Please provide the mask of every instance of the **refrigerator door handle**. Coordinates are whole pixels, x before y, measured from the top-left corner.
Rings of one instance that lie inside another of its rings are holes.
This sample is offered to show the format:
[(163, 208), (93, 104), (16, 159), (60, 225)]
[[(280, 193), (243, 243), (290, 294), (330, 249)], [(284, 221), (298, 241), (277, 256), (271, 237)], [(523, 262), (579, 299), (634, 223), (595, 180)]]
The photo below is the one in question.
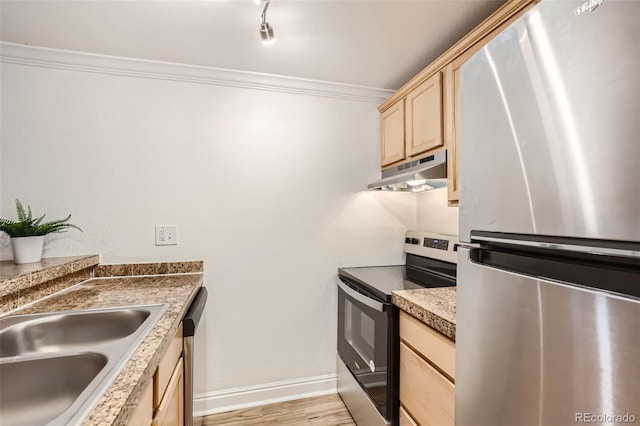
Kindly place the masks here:
[[(517, 271), (508, 270), (497, 268), (495, 266), (482, 263), (475, 260), (474, 256), (476, 256), (479, 250), (485, 248), (478, 244), (460, 243), (458, 251), (458, 255), (457, 264), (460, 265), (466, 263), (473, 264), (473, 268), (480, 268), (486, 270), (517, 273)], [(457, 287), (459, 287), (460, 281), (458, 276), (458, 283)]]
[[(640, 251), (615, 248), (611, 247), (599, 247), (583, 245), (555, 243), (551, 242), (523, 240), (484, 236), (473, 236), (473, 240), (489, 243), (508, 244), (508, 245), (533, 248), (538, 248), (578, 253), (599, 255), (623, 257), (640, 258)], [(481, 248), (480, 244), (475, 245), (471, 244), (470, 248)], [(466, 242), (464, 245), (468, 245)]]
[[(494, 271), (501, 271), (533, 279), (539, 282), (559, 283), (594, 290), (603, 290), (625, 296), (640, 298), (640, 289), (637, 284), (639, 277), (636, 260), (632, 260), (604, 263), (595, 256), (585, 257), (574, 257), (568, 261), (566, 256), (559, 256), (557, 250), (554, 257), (546, 253), (539, 253), (508, 250), (506, 246), (496, 248), (489, 246), (478, 249), (474, 248), (461, 246), (458, 251), (458, 269), (463, 265), (473, 264), (475, 268), (490, 269)], [(458, 271), (458, 287), (465, 284), (463, 279)]]

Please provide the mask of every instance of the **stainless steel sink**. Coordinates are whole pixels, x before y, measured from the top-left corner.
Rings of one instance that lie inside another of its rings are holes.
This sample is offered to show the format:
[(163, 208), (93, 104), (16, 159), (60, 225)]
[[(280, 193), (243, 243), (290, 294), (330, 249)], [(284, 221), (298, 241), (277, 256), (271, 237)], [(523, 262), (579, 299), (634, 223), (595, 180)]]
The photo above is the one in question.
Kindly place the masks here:
[(18, 361), (0, 364), (0, 418), (3, 425), (30, 426), (48, 424), (67, 410), (107, 364), (107, 357), (101, 354), (93, 353), (82, 353), (82, 354)]
[(46, 315), (36, 318), (31, 316), (8, 318), (4, 323), (0, 320), (0, 357), (7, 357), (32, 353), (39, 353), (54, 352), (73, 347), (107, 342), (128, 336), (135, 332), (150, 314), (150, 310), (138, 309), (125, 309), (116, 311), (75, 313), (76, 312)]
[(18, 425), (55, 425), (78, 424), (86, 417), (146, 336), (167, 309), (167, 304), (102, 309), (0, 317), (0, 422), (1, 426)]

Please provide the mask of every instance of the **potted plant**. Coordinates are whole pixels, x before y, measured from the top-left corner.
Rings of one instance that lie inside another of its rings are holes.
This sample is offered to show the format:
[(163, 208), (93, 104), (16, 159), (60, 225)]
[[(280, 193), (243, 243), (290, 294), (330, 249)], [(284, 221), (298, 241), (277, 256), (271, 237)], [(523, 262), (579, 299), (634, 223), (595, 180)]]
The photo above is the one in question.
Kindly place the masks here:
[(72, 217), (69, 215), (64, 219), (43, 222), (45, 215), (35, 219), (32, 216), (32, 212), (29, 205), (26, 211), (19, 199), (16, 199), (16, 209), (18, 221), (0, 218), (0, 230), (9, 235), (13, 254), (14, 262), (18, 264), (37, 262), (41, 261), (43, 246), (44, 236), (51, 233), (55, 233), (66, 232), (70, 227), (82, 231), (78, 226), (66, 222)]

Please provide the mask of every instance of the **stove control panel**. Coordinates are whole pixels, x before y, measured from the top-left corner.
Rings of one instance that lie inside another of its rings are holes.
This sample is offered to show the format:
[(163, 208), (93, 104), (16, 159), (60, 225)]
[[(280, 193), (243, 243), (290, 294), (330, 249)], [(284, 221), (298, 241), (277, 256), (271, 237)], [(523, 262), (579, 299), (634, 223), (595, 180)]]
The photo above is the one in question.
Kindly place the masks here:
[(426, 247), (442, 250), (448, 250), (449, 243), (449, 239), (441, 239), (429, 238), (425, 237), (424, 240), (423, 246)]
[(457, 263), (457, 255), (458, 237), (454, 236), (417, 231), (407, 231), (405, 235), (404, 244), (404, 252), (421, 256), (433, 258), (453, 263)]

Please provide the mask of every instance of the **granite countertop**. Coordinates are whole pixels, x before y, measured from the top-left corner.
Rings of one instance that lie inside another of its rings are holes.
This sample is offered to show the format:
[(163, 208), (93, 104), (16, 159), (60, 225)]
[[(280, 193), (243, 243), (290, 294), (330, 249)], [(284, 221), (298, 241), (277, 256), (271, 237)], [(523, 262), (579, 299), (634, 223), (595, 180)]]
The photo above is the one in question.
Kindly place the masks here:
[(170, 306), (131, 357), (96, 405), (89, 416), (83, 422), (84, 426), (111, 425), (124, 425), (149, 381), (153, 379), (153, 375), (177, 328), (196, 292), (203, 282), (202, 272), (185, 274), (142, 276), (131, 276), (89, 279), (16, 310), (12, 311), (11, 315), (33, 313), (162, 303), (166, 303)]
[[(0, 283), (5, 284), (16, 281), (34, 281), (32, 280), (42, 281), (49, 280), (85, 267), (90, 266), (97, 265), (99, 256), (95, 253), (86, 255), (61, 257), (43, 258), (38, 262), (22, 264), (17, 264), (10, 260), (0, 261)], [(27, 276), (30, 279), (26, 280)]]
[(23, 264), (16, 264), (12, 261), (0, 261), (0, 297), (27, 290), (41, 284), (98, 264), (99, 259), (99, 255), (83, 255), (80, 256), (44, 258), (39, 262)]
[(401, 309), (452, 340), (455, 341), (456, 333), (456, 287), (442, 287), (440, 288), (429, 288), (409, 290), (401, 290), (392, 292), (392, 303)]

